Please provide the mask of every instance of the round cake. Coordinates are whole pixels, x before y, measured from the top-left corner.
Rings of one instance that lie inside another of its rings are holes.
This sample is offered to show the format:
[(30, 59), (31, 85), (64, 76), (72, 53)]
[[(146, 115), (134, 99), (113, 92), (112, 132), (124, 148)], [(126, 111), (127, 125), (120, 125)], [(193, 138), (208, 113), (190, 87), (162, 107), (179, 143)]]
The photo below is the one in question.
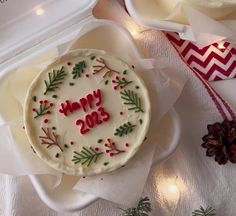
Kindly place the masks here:
[(147, 90), (143, 82), (139, 77), (134, 70), (134, 66), (129, 65), (120, 59), (104, 51), (85, 49), (71, 52), (58, 59), (39, 74), (31, 84), (28, 90), (25, 102), (24, 111), (24, 119), (26, 134), (36, 154), (50, 166), (64, 173), (71, 175), (92, 175), (112, 171), (123, 166), (137, 151), (144, 140), (149, 126), (150, 118), (150, 102)]
[(167, 13), (170, 14), (178, 3), (183, 2), (181, 3), (186, 3), (197, 9), (208, 16), (213, 18), (216, 19), (223, 19), (223, 18), (231, 13), (236, 12), (236, 0), (156, 0), (158, 5), (159, 3)]

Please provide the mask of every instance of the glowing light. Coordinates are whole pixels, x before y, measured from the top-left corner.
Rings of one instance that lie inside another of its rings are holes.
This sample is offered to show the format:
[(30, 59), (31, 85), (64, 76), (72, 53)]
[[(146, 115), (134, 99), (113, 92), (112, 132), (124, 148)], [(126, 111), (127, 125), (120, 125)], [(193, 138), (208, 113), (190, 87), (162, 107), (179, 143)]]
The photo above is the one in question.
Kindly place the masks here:
[(224, 42), (220, 42), (219, 44), (218, 42), (218, 49), (225, 49)]
[(41, 8), (39, 8), (35, 11), (36, 15), (40, 16), (44, 14), (44, 10)]
[(169, 192), (175, 194), (179, 192), (179, 189), (176, 184), (170, 184), (168, 188)]

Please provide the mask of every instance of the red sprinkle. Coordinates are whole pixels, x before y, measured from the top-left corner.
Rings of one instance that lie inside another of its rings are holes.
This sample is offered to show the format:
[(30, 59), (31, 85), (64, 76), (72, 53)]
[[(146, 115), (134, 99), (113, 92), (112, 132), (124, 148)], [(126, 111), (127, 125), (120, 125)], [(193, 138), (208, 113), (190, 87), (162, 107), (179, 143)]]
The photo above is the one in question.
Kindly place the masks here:
[(120, 111), (120, 115), (123, 115), (125, 113), (121, 112)]
[(67, 65), (70, 66), (71, 64), (71, 62), (67, 62)]
[(89, 76), (89, 74), (86, 74), (87, 79)]
[(48, 123), (49, 121), (50, 120), (46, 119), (45, 118), (44, 123)]
[(69, 143), (72, 145), (75, 143), (72, 141)]
[(95, 149), (95, 151), (99, 151), (100, 150), (97, 146)]
[(127, 147), (129, 147), (129, 144), (127, 143), (124, 145)]

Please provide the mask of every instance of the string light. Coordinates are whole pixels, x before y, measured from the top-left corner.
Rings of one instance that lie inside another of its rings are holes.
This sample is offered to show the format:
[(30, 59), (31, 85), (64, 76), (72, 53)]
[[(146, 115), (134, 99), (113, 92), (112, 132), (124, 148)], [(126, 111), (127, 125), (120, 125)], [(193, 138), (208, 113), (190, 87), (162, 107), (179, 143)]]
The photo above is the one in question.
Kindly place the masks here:
[(217, 47), (219, 48), (217, 49), (223, 50), (227, 47), (224, 46), (224, 42), (222, 40), (221, 42), (219, 42)]
[(39, 8), (35, 11), (36, 15), (40, 16), (44, 14), (44, 10), (41, 8)]

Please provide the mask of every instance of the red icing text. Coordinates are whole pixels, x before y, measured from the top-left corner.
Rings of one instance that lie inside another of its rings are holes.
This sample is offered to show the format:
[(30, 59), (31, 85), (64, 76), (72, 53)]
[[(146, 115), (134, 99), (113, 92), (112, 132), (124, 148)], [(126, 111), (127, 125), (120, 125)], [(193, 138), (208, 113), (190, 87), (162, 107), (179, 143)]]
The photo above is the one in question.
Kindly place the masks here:
[[(75, 122), (77, 126), (81, 127), (80, 128), (80, 132), (81, 134), (85, 134), (90, 131), (90, 130), (96, 126), (101, 124), (109, 120), (110, 116), (108, 112), (101, 106), (102, 102), (102, 96), (101, 91), (102, 90), (98, 89), (89, 94), (85, 97), (80, 98), (77, 102), (71, 102), (67, 100), (63, 103), (61, 103), (61, 108), (60, 106), (59, 112), (65, 115), (65, 116), (69, 116), (71, 114), (76, 111), (82, 111), (87, 114), (84, 119), (79, 119)], [(96, 111), (92, 111), (95, 107), (96, 108), (98, 109)], [(92, 112), (89, 112), (91, 109)]]
[(97, 107), (101, 105), (102, 100), (101, 91), (100, 89), (97, 90), (92, 92), (94, 93), (90, 94), (89, 94), (85, 97), (80, 98), (78, 102), (75, 102), (71, 103), (70, 101), (66, 100), (65, 103), (61, 103), (61, 107), (59, 110), (59, 112), (65, 114), (63, 115), (67, 116), (75, 111), (80, 110), (81, 107), (83, 111), (86, 112), (90, 109), (92, 109), (97, 106)]

